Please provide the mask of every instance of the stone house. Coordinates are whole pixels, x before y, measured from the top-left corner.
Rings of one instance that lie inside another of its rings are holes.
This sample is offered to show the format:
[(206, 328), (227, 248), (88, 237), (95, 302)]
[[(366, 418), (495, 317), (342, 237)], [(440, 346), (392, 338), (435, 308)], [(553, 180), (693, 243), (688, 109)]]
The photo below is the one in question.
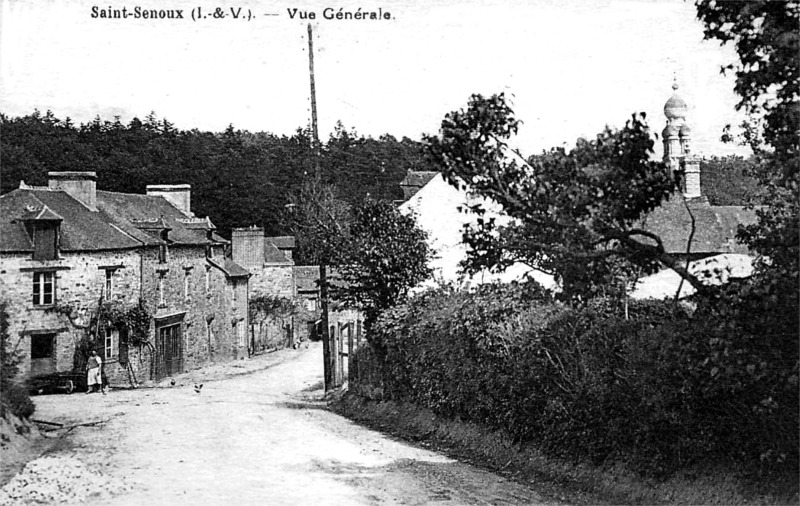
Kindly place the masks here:
[[(50, 172), (48, 187), (31, 187), (21, 182), (19, 188), (0, 197), (0, 299), (6, 302), (9, 315), (9, 334), (16, 350), (20, 352), (22, 377), (69, 371), (81, 366), (76, 349), (87, 337), (103, 359), (108, 382), (119, 385), (159, 379), (218, 360), (230, 360), (246, 354), (248, 272), (223, 255), (228, 242), (217, 235), (210, 219), (195, 217), (190, 208), (191, 192), (190, 185), (149, 185), (146, 194), (126, 194), (97, 190), (95, 172)], [(107, 322), (109, 308), (127, 309), (141, 305), (148, 318), (144, 340), (133, 339), (126, 324), (98, 325), (98, 321)]]
[[(246, 228), (233, 228), (230, 249), (232, 261), (246, 269), (251, 273), (248, 298), (262, 296), (266, 296), (293, 301), (295, 297), (292, 252), (294, 245), (294, 237), (265, 237), (264, 228), (254, 226)], [(268, 315), (258, 314), (250, 324), (247, 337), (251, 351), (258, 352), (281, 346), (290, 346), (303, 336), (297, 335), (294, 318), (289, 315)]]
[[(263, 326), (254, 322), (251, 331), (251, 339), (256, 342), (260, 339), (268, 341), (277, 337), (289, 344), (315, 337), (319, 332), (318, 326), (321, 320), (321, 311), (319, 287), (320, 270), (319, 266), (296, 266), (293, 259), (293, 250), (295, 246), (295, 238), (291, 236), (267, 237), (262, 227), (251, 226), (247, 228), (240, 228), (232, 230), (231, 249), (232, 260), (252, 273), (250, 280), (250, 295), (261, 294), (293, 300), (295, 312), (289, 317), (280, 318)], [(363, 319), (358, 311), (339, 309), (333, 303), (329, 309), (329, 326), (338, 332), (352, 324), (352, 329), (360, 329)]]

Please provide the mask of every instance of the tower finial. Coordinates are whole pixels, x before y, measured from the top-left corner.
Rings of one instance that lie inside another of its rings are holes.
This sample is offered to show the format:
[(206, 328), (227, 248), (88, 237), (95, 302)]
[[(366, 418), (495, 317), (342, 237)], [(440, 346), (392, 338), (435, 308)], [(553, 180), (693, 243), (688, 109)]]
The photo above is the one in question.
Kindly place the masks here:
[(677, 74), (675, 71), (673, 74), (673, 80), (672, 89), (676, 91), (678, 89), (677, 78)]

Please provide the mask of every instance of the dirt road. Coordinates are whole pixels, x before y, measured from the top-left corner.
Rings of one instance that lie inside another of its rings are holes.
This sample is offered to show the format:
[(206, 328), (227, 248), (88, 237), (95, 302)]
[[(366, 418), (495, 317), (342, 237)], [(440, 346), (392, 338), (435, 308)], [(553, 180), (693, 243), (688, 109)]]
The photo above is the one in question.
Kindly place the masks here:
[[(103, 504), (155, 505), (198, 504), (269, 505), (450, 504), (543, 504), (547, 501), (534, 491), (493, 474), (401, 442), (355, 424), (326, 410), (322, 402), (321, 345), (313, 344), (305, 351), (284, 350), (284, 362), (249, 374), (209, 381), (202, 371), (178, 378), (175, 387), (111, 391), (107, 396), (78, 394), (36, 397), (37, 418), (69, 424), (108, 420), (96, 425), (75, 427), (67, 437), (70, 444), (56, 455), (77, 460), (117, 482), (129, 485), (125, 492), (94, 501)], [(199, 395), (193, 388), (195, 381), (204, 383)]]

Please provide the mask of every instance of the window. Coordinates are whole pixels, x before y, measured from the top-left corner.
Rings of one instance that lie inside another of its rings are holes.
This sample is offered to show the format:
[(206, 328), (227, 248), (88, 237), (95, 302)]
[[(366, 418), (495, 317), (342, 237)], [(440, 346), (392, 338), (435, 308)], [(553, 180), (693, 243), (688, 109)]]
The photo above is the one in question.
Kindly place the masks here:
[(105, 269), (105, 299), (109, 299), (113, 296), (113, 291), (114, 269)]
[(127, 327), (123, 326), (119, 328), (118, 338), (118, 362), (124, 366), (128, 364), (128, 331)]
[(246, 344), (245, 326), (243, 322), (238, 322), (237, 325), (237, 332), (239, 343), (240, 346), (244, 347), (247, 343)]
[(188, 300), (191, 299), (191, 270), (187, 269), (184, 272), (184, 299)]
[(215, 338), (212, 326), (213, 321), (213, 317), (206, 319), (206, 337), (208, 349), (210, 354), (213, 354), (214, 348), (214, 344)]
[(314, 298), (310, 298), (305, 300), (305, 306), (306, 310), (310, 311), (314, 311), (316, 308), (316, 299)]
[(33, 334), (31, 337), (31, 352), (30, 356), (32, 360), (52, 358), (54, 355), (54, 348), (55, 334)]
[(159, 246), (159, 263), (167, 263), (168, 259), (168, 249), (167, 245), (168, 237), (168, 230), (162, 230), (160, 234), (161, 239), (166, 243)]
[(107, 360), (113, 358), (114, 352), (114, 343), (119, 341), (118, 336), (118, 331), (110, 327), (106, 329), (104, 339), (104, 353), (103, 358)]
[(165, 297), (165, 288), (164, 284), (165, 278), (165, 272), (158, 272), (158, 292), (159, 306), (166, 306)]
[(33, 305), (50, 305), (54, 304), (55, 298), (55, 272), (34, 272), (33, 277)]

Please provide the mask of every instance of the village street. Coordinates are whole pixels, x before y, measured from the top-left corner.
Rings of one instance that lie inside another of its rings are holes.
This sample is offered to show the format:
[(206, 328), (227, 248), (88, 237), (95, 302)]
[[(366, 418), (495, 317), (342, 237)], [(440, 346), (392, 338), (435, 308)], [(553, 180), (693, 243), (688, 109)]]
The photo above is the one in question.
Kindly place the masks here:
[[(137, 390), (112, 390), (105, 396), (98, 394), (36, 396), (36, 418), (69, 425), (104, 420), (98, 425), (74, 427), (55, 456), (75, 459), (107, 476), (110, 483), (118, 484), (122, 492), (94, 499), (97, 504), (163, 505), (190, 504), (350, 505), (355, 504), (539, 504), (550, 502), (532, 490), (488, 472), (426, 450), (409, 445), (357, 425), (325, 409), (322, 400), (322, 352), (320, 343), (312, 343), (308, 349), (286, 350), (245, 362), (254, 372), (214, 379), (213, 371), (199, 371), (177, 377), (176, 384)], [(251, 364), (259, 360), (274, 362), (261, 370)], [(194, 392), (195, 381), (204, 383), (200, 393)]]

